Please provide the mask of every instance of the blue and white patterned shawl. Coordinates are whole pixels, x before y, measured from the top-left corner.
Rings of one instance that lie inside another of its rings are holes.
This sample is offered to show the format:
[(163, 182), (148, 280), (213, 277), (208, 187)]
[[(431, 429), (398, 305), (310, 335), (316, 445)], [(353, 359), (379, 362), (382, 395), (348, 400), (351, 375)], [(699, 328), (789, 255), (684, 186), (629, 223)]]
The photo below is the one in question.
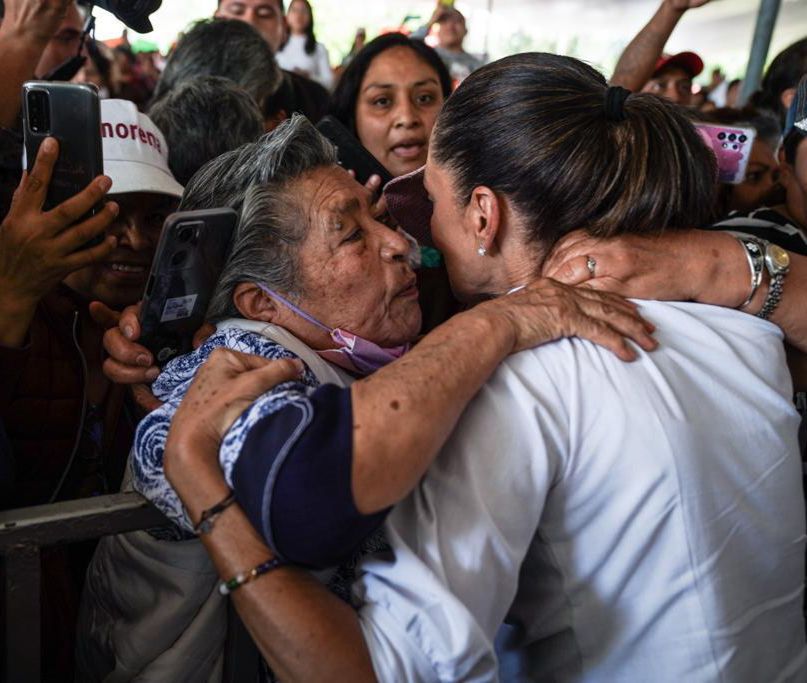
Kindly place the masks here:
[[(136, 431), (131, 465), (134, 488), (147, 498), (186, 534), (192, 533), (192, 525), (179, 498), (164, 476), (163, 467), (164, 446), (173, 416), (199, 368), (216, 348), (223, 347), (272, 359), (296, 358), (297, 356), (279, 344), (255, 332), (229, 327), (217, 332), (209, 338), (195, 351), (172, 360), (152, 386), (152, 391), (164, 404), (141, 420)], [(232, 487), (232, 473), (241, 449), (250, 429), (260, 419), (277, 411), (291, 401), (310, 393), (320, 384), (307, 367), (301, 381), (281, 384), (260, 397), (239, 417), (225, 436), (220, 449), (219, 458), (228, 485)]]
[[(300, 357), (280, 344), (255, 331), (222, 326), (195, 351), (170, 361), (152, 387), (152, 391), (164, 404), (144, 418), (137, 427), (130, 463), (133, 487), (147, 498), (171, 520), (175, 526), (149, 530), (152, 535), (161, 540), (171, 541), (193, 539), (192, 525), (178, 496), (165, 478), (163, 467), (164, 446), (173, 416), (198, 370), (215, 348), (223, 347), (272, 359), (296, 358)], [(309, 396), (320, 383), (307, 365), (301, 381), (283, 383), (259, 397), (234, 423), (223, 439), (218, 457), (228, 485), (233, 486), (233, 472), (242, 447), (251, 428), (261, 419), (279, 410), (289, 403)], [(326, 580), (330, 589), (350, 603), (349, 588), (357, 561), (364, 555), (388, 549), (382, 530), (378, 530), (366, 539), (359, 552)]]

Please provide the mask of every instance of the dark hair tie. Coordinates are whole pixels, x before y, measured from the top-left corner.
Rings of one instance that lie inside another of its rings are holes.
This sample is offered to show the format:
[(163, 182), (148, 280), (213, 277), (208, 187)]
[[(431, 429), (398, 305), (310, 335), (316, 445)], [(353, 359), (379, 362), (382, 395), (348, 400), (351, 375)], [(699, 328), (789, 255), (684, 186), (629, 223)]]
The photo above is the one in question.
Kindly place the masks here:
[(618, 122), (624, 121), (627, 117), (623, 107), (626, 100), (632, 93), (628, 90), (620, 86), (611, 86), (606, 90), (604, 105), (606, 120)]

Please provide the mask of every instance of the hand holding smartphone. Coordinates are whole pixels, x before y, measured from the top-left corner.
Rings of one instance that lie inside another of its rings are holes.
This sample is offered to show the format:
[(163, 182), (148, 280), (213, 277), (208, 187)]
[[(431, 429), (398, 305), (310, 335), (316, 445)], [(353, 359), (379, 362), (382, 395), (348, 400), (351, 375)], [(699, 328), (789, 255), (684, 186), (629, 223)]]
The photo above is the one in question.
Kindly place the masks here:
[[(110, 180), (103, 176), (95, 179), (79, 193), (60, 204), (58, 211), (43, 211), (50, 185), (51, 175), (57, 160), (59, 146), (56, 140), (46, 138), (41, 145), (30, 173), (24, 175), (11, 206), (0, 227), (0, 305), (0, 345), (15, 347), (22, 343), (38, 302), (70, 273), (106, 259), (115, 247), (115, 237), (103, 238), (104, 230), (113, 222), (119, 208), (114, 202), (106, 205), (96, 214), (84, 220), (90, 208), (100, 203), (110, 187)], [(87, 241), (98, 235), (102, 241), (97, 247), (85, 248)]]
[[(56, 138), (59, 144), (59, 155), (53, 170), (45, 202), (44, 209), (49, 210), (78, 194), (103, 172), (100, 107), (97, 89), (93, 85), (38, 81), (29, 81), (23, 84), (23, 108), (24, 166), (30, 173), (41, 143), (48, 137)], [(91, 215), (100, 209), (100, 204), (87, 213)]]
[(704, 141), (715, 153), (718, 165), (719, 183), (738, 184), (744, 181), (747, 167), (756, 134), (756, 129), (716, 124), (696, 123), (695, 126)]
[(393, 178), (390, 173), (361, 143), (339, 120), (330, 115), (324, 117), (317, 126), (318, 130), (336, 146), (339, 164), (347, 170), (352, 170), (355, 174), (356, 179), (360, 184), (365, 185), (372, 174), (381, 177), (381, 189)]

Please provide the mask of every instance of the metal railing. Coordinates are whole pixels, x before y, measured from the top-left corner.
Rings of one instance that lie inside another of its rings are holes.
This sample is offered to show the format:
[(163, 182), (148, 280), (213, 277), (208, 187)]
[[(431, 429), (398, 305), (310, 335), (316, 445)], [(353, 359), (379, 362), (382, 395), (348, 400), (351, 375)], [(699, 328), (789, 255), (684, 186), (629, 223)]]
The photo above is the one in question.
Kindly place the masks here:
[[(41, 638), (40, 611), (41, 570), (40, 548), (69, 543), (164, 525), (168, 520), (149, 502), (138, 493), (128, 492), (0, 512), (0, 556), (4, 571), (4, 679), (9, 682), (24, 683), (39, 681), (41, 676), (40, 645)], [(258, 652), (233, 610), (230, 606), (224, 660), (224, 681), (254, 680), (259, 664)]]

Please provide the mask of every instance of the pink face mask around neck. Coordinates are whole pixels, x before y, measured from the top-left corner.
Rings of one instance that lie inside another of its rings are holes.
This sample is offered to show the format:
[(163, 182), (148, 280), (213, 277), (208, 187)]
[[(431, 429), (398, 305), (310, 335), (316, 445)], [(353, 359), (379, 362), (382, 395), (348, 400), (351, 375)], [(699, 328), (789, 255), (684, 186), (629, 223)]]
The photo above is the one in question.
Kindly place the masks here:
[(257, 283), (258, 287), (268, 295), (282, 303), (288, 308), (304, 319), (327, 332), (339, 348), (314, 351), (322, 358), (352, 373), (362, 376), (369, 375), (404, 355), (410, 348), (410, 343), (390, 348), (381, 347), (373, 342), (347, 331), (337, 328), (330, 328), (290, 302), (285, 298), (262, 284)]

